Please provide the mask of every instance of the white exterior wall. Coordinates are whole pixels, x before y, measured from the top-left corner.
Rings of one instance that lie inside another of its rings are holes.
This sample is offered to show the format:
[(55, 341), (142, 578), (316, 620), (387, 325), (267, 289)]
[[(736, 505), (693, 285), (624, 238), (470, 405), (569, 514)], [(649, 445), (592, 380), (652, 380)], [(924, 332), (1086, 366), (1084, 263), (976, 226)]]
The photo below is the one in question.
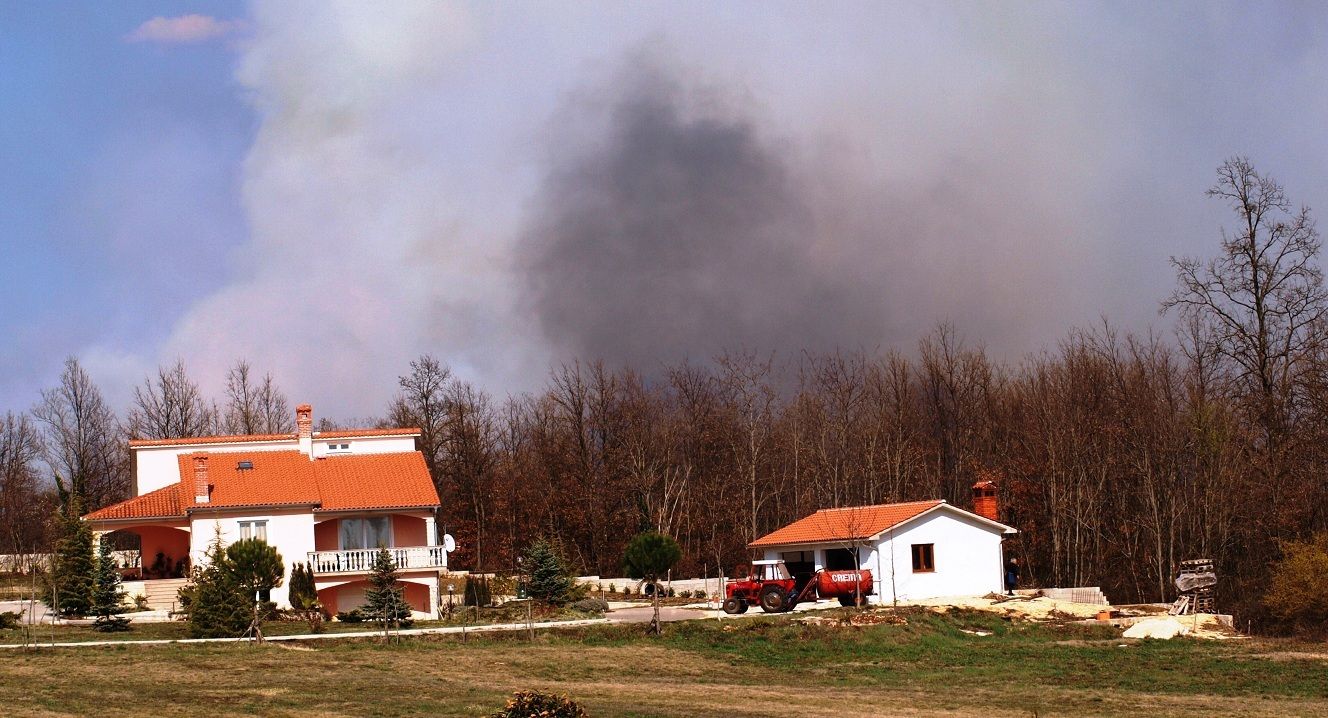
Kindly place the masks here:
[[(861, 567), (872, 571), (876, 590), (869, 600), (873, 603), (891, 604), (897, 594), (900, 602), (950, 596), (977, 596), (1003, 591), (1003, 557), (1001, 544), (1003, 535), (999, 530), (959, 512), (941, 508), (923, 517), (907, 523), (892, 532), (887, 530), (875, 543), (858, 548)], [(816, 569), (824, 568), (826, 549), (847, 548), (841, 542), (768, 548), (763, 552), (766, 559), (779, 559), (784, 552), (813, 551)], [(912, 571), (912, 544), (933, 544), (935, 571), (922, 573)]]
[(241, 513), (242, 509), (231, 509), (214, 515), (200, 511), (194, 514), (192, 521), (190, 556), (191, 565), (204, 566), (207, 549), (216, 534), (216, 527), (220, 527), (223, 544), (228, 545), (240, 539), (239, 521), (267, 520), (267, 542), (279, 552), (285, 565), (285, 575), (282, 586), (272, 589), (271, 599), (281, 607), (289, 607), (288, 592), (290, 571), (293, 564), (306, 561), (308, 552), (314, 551), (314, 515), (307, 509), (300, 511), (274, 511)]
[[(320, 438), (316, 432), (312, 442), (313, 453), (315, 458), (321, 458), (328, 455), (344, 455), (411, 452), (416, 450), (415, 441), (416, 436), (385, 436), (356, 438), (352, 437), (332, 439)], [(346, 443), (350, 445), (349, 450), (329, 452), (329, 444), (340, 444)]]
[[(885, 533), (875, 548), (870, 566), (877, 584), (877, 595), (882, 603), (890, 603), (896, 594), (901, 601), (918, 600), (950, 596), (978, 596), (1001, 591), (1003, 563), (1000, 531), (963, 515), (941, 510), (904, 525), (899, 531)], [(933, 544), (934, 571), (914, 573), (912, 569), (912, 544)]]

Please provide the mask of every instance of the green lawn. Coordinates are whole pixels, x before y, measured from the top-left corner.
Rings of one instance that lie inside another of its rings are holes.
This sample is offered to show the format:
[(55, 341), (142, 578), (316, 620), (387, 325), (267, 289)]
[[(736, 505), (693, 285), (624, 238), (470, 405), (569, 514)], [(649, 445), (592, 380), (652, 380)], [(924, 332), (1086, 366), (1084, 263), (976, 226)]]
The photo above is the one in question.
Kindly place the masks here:
[[(849, 626), (800, 624), (788, 616), (671, 624), (661, 639), (646, 638), (638, 624), (539, 633), (532, 644), (521, 634), (457, 637), (406, 638), (398, 646), (357, 639), (296, 646), (233, 644), (50, 649), (0, 654), (0, 703), (6, 715), (194, 715), (204, 711), (214, 716), (413, 715), (482, 715), (497, 708), (513, 689), (537, 688), (567, 693), (584, 704), (592, 716), (834, 715), (841, 716), (920, 715), (1029, 716), (1328, 715), (1328, 646), (1283, 641), (1120, 641), (1114, 629), (1089, 629), (1005, 621), (987, 614), (937, 614), (908, 610), (906, 625)], [(984, 637), (964, 630), (993, 632)]]
[[(176, 640), (189, 638), (188, 624), (182, 621), (163, 623), (147, 623), (131, 622), (129, 632), (102, 633), (81, 625), (38, 625), (31, 628), (30, 640), (40, 643), (143, 640)], [(506, 607), (458, 610), (449, 618), (435, 621), (415, 621), (410, 628), (425, 628), (469, 625), (473, 626), (526, 621), (525, 605), (512, 604)], [(303, 621), (270, 621), (263, 625), (264, 636), (277, 636), (309, 633), (309, 625)], [(599, 616), (567, 609), (534, 611), (532, 618), (535, 622), (542, 622), (594, 618)], [(346, 623), (331, 621), (323, 624), (324, 633), (360, 632), (379, 630), (373, 623)], [(0, 645), (24, 643), (24, 629), (0, 631)], [(132, 620), (134, 613), (123, 614)]]

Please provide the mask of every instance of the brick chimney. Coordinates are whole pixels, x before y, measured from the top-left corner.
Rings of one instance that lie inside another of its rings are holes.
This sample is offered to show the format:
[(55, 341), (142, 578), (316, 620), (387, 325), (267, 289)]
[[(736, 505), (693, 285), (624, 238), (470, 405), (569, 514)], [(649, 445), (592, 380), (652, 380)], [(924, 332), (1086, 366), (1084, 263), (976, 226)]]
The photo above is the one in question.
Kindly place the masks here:
[(196, 503), (208, 503), (210, 500), (208, 466), (208, 457), (206, 453), (199, 452), (192, 455), (192, 460), (195, 490), (194, 494)]
[(296, 407), (296, 418), (299, 450), (307, 455), (311, 460), (313, 459), (312, 444), (312, 408), (310, 404), (302, 404)]
[(972, 485), (974, 513), (993, 521), (999, 521), (998, 514), (998, 505), (995, 482), (988, 480), (981, 480)]

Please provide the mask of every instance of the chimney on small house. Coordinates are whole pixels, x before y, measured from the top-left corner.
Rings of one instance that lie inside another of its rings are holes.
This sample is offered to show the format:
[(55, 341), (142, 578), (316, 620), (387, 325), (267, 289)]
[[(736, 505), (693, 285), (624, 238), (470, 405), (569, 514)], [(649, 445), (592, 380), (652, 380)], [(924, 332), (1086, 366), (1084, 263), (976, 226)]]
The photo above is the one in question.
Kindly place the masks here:
[(208, 454), (200, 452), (192, 455), (192, 459), (194, 483), (194, 494), (196, 503), (206, 503), (210, 502), (208, 466)]
[(980, 480), (972, 486), (974, 513), (993, 521), (999, 521), (998, 514), (998, 505), (995, 482), (990, 480)]
[(312, 442), (312, 408), (310, 404), (302, 404), (296, 407), (296, 421), (299, 446), (299, 450), (307, 455), (311, 460), (313, 459)]

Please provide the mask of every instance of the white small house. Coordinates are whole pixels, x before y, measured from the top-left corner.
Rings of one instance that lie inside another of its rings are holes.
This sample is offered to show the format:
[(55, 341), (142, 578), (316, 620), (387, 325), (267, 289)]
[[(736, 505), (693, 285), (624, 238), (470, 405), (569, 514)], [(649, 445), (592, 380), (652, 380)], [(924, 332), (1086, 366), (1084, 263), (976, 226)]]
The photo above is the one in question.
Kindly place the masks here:
[(989, 487), (974, 490), (983, 492), (977, 503), (979, 510), (992, 509), (990, 518), (961, 509), (940, 500), (824, 509), (751, 542), (750, 548), (763, 550), (765, 559), (783, 559), (792, 575), (809, 574), (817, 570), (871, 569), (875, 586), (870, 603), (887, 603), (951, 596), (971, 596), (1003, 591), (1003, 536), (1016, 533), (1015, 529), (994, 520), (994, 504)]

